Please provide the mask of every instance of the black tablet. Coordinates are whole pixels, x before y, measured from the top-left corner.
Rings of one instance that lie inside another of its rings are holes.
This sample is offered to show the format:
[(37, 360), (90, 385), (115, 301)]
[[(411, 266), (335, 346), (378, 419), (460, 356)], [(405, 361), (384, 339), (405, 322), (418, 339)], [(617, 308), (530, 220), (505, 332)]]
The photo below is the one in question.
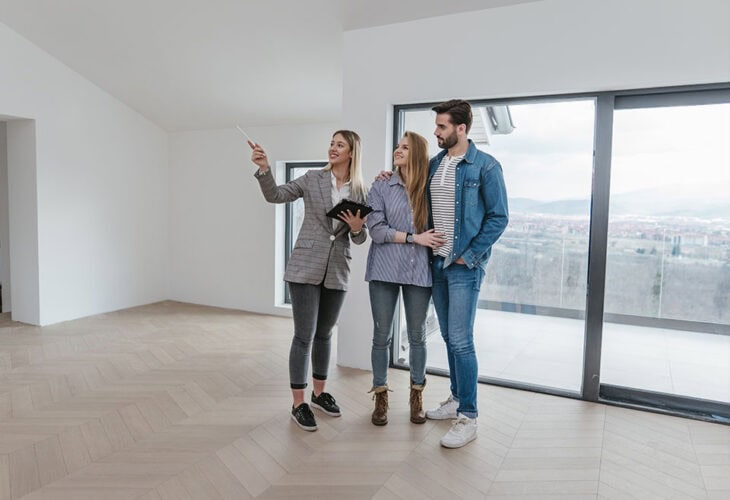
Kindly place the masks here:
[(370, 206), (346, 199), (342, 199), (339, 203), (326, 213), (327, 216), (333, 218), (341, 220), (338, 215), (349, 210), (354, 215), (356, 215), (357, 211), (360, 210), (360, 217), (364, 217), (374, 210)]

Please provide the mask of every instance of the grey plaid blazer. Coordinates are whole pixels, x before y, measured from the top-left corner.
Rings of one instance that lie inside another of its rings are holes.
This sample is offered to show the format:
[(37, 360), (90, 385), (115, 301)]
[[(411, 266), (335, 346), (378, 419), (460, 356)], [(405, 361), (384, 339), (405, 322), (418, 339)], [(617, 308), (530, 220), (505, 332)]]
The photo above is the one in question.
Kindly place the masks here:
[[(272, 203), (284, 203), (293, 201), (301, 197), (304, 201), (305, 213), (301, 229), (291, 254), (284, 277), (287, 282), (319, 285), (323, 283), (326, 288), (346, 291), (349, 279), (351, 254), (350, 237), (355, 244), (362, 244), (367, 238), (366, 226), (358, 236), (350, 236), (349, 227), (344, 223), (335, 229), (332, 219), (325, 215), (332, 207), (331, 188), (331, 171), (319, 170), (310, 170), (306, 174), (283, 185), (278, 186), (271, 172), (260, 176), (258, 169), (255, 175), (265, 199)], [(366, 202), (359, 198), (353, 193), (355, 201)]]

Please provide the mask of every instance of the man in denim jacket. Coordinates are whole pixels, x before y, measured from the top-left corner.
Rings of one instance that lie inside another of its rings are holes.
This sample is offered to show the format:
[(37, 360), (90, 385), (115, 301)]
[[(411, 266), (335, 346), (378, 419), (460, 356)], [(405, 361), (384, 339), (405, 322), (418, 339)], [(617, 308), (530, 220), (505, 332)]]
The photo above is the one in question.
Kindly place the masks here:
[(443, 338), (446, 344), (450, 374), (451, 394), (437, 409), (427, 411), (427, 417), (433, 419), (456, 419), (448, 433), (441, 440), (442, 447), (459, 448), (476, 438), (477, 396), (478, 365), (472, 336), (479, 292), (492, 246), (502, 234), (508, 223), (507, 195), (500, 163), (490, 155), (478, 150), (467, 136), (472, 123), (472, 114), (470, 104), (462, 100), (451, 100), (431, 108), (437, 113), (435, 134), (443, 151), (431, 160), (429, 172), (429, 200), (432, 227), (447, 235), (447, 244), (434, 251), (433, 268), (433, 300)]

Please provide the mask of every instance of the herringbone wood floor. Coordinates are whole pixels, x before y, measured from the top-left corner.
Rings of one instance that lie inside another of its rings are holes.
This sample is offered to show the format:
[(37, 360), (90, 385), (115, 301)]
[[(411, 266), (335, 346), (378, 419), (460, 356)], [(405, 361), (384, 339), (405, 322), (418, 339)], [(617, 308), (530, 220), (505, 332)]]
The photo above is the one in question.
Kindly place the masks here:
[[(331, 418), (318, 413), (319, 432), (305, 433), (290, 422), (287, 360), (292, 320), (205, 307), (166, 302), (40, 328), (11, 322), (7, 314), (0, 316), (0, 498), (99, 500), (133, 499), (360, 498), (642, 498), (730, 498), (730, 427), (489, 386), (480, 386), (479, 439), (460, 450), (443, 450), (437, 443), (450, 424), (430, 421), (420, 427), (407, 422), (408, 373), (392, 370), (390, 424), (379, 429), (370, 424), (369, 372), (333, 367), (328, 388), (343, 406), (343, 418)], [(431, 377), (425, 393), (426, 405), (435, 405), (447, 395), (447, 379)]]

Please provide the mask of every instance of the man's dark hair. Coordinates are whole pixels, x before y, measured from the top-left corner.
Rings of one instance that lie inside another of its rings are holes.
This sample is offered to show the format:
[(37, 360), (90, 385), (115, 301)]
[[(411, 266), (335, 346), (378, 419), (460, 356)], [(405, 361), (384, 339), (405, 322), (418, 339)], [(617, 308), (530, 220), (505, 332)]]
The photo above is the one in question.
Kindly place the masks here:
[(434, 106), (432, 110), (439, 114), (449, 114), (451, 123), (455, 125), (466, 124), (466, 133), (468, 133), (472, 125), (473, 118), (470, 104), (467, 101), (459, 99), (453, 99)]

